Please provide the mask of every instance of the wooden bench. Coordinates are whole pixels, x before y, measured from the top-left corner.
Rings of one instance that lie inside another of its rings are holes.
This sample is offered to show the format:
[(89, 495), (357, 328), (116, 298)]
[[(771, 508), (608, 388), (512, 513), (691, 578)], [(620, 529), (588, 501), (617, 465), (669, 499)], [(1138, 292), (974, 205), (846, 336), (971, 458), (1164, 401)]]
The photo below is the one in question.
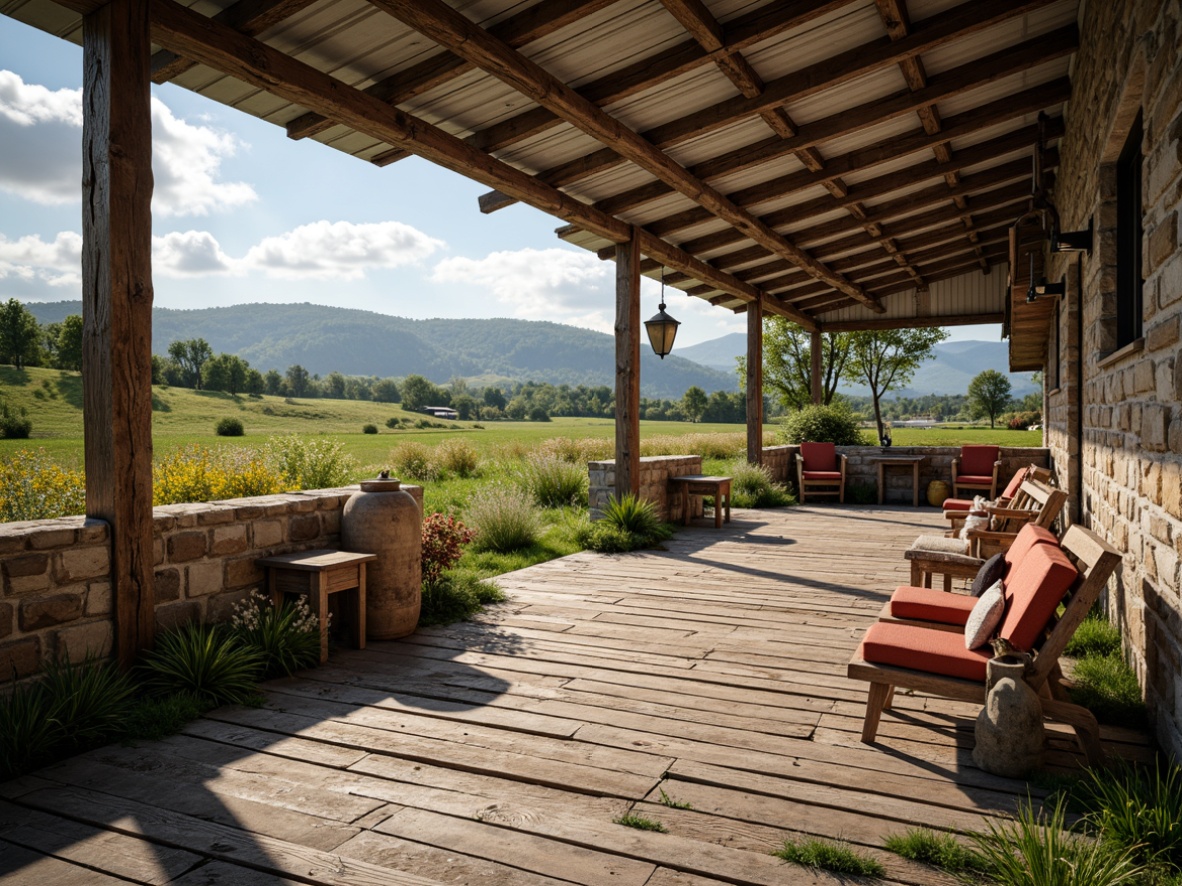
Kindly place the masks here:
[(714, 522), (716, 528), (721, 528), (723, 521), (723, 502), (725, 498), (725, 521), (730, 523), (731, 495), (732, 477), (697, 475), (683, 475), (670, 478), (669, 483), (680, 490), (684, 525), (691, 525), (690, 495), (712, 496), (714, 503)]
[(321, 664), (328, 659), (328, 596), (335, 593), (346, 593), (345, 608), (353, 644), (358, 649), (365, 649), (366, 564), (377, 559), (376, 555), (323, 549), (271, 556), (256, 560), (256, 565), (267, 570), (269, 594), (275, 607), (281, 606), (285, 594), (307, 595), (312, 612), (319, 618), (321, 646)]

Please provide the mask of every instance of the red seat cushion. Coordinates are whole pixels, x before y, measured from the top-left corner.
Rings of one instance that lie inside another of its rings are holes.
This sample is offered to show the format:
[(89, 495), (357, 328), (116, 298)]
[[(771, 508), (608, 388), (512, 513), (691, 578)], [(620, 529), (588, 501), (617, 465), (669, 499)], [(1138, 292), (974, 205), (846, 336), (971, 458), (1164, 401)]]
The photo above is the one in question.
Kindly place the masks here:
[(1008, 499), (1012, 499), (1017, 493), (1030, 468), (1020, 468), (1014, 475), (1003, 491), (1001, 497)]
[(1058, 540), (1051, 531), (1028, 522), (1020, 529), (1004, 555), (1008, 570), (1026, 555), (1033, 545), (1048, 543), (1057, 546)]
[(999, 447), (991, 445), (967, 445), (962, 447), (961, 452), (959, 468), (964, 474), (973, 475), (987, 475), (992, 478), (994, 468), (994, 464), (998, 459)]
[(1036, 543), (1011, 569), (1004, 583), (1008, 608), (998, 634), (1020, 650), (1029, 651), (1037, 641), (1078, 573), (1058, 545)]
[(955, 482), (960, 485), (972, 484), (982, 486), (991, 486), (993, 482), (992, 475), (960, 474), (955, 478)]
[(936, 622), (952, 625), (964, 625), (977, 600), (973, 597), (960, 594), (948, 593), (937, 589), (908, 586), (897, 587), (890, 599), (890, 614), (896, 618)]
[(834, 443), (815, 443), (805, 442), (800, 444), (800, 452), (803, 462), (803, 470), (807, 472), (833, 472), (838, 468)]
[(942, 505), (944, 510), (951, 510), (966, 511), (971, 510), (973, 502), (968, 499), (961, 499), (949, 498), (944, 501)]
[(841, 481), (841, 473), (838, 471), (810, 471), (806, 470), (801, 472), (803, 480), (824, 481)]
[(951, 677), (983, 682), (986, 675), (986, 664), (993, 654), (990, 648), (966, 650), (963, 632), (941, 630), (879, 621), (869, 628), (859, 649), (863, 661), (901, 667)]

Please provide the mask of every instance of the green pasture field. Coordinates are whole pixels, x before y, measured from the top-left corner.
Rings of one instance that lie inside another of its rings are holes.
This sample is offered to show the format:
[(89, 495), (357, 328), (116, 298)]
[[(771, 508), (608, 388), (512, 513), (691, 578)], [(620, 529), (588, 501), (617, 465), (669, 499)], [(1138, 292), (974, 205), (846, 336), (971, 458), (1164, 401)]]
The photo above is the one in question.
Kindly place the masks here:
[[(392, 430), (385, 426), (390, 417), (415, 421), (429, 417), (403, 410), (398, 404), (309, 398), (295, 400), (269, 396), (253, 397), (162, 386), (153, 386), (153, 440), (158, 455), (195, 443), (211, 446), (259, 444), (274, 435), (297, 434), (339, 441), (365, 469), (384, 464), (397, 444), (412, 439), (431, 446), (451, 437), (461, 437), (485, 456), (508, 444), (532, 446), (555, 437), (612, 439), (615, 421), (604, 418), (555, 418), (548, 422), (490, 422), (482, 428), (471, 422), (446, 422), (446, 428)], [(29, 440), (0, 440), (0, 457), (26, 447), (42, 448), (61, 462), (75, 466), (81, 463), (83, 437), (81, 376), (77, 373), (41, 368), (20, 369), (0, 366), (0, 397), (13, 406), (26, 408), (34, 428)], [(992, 443), (1009, 446), (1042, 446), (1042, 432), (970, 427), (900, 428), (893, 430), (894, 443), (899, 446)], [(641, 421), (641, 437), (706, 433), (743, 433), (745, 425)], [(213, 431), (217, 420), (227, 417), (239, 417), (246, 429), (245, 437), (217, 437)], [(765, 440), (774, 443), (778, 427), (765, 424)], [(362, 426), (371, 423), (379, 428), (377, 435), (362, 434)], [(866, 443), (874, 443), (874, 433), (865, 431)]]

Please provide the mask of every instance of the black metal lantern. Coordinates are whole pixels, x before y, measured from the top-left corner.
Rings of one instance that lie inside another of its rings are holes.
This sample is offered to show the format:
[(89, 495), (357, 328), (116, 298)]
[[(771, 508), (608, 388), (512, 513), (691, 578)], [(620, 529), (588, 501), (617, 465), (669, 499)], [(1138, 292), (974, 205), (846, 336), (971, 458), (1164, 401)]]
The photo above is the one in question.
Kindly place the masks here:
[(661, 299), (658, 313), (644, 323), (653, 350), (662, 359), (672, 351), (677, 329), (680, 323), (666, 312), (665, 308), (664, 293), (665, 281), (663, 268), (661, 286)]

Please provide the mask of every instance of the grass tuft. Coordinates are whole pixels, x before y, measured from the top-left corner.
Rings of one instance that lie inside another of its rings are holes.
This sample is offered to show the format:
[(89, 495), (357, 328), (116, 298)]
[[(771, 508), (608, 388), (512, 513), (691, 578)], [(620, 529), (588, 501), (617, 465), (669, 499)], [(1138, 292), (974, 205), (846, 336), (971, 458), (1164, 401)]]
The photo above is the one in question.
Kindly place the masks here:
[(419, 626), (442, 625), (464, 620), (486, 605), (503, 601), (506, 597), (500, 587), (471, 573), (454, 572), (442, 574), (435, 582), (424, 583), (422, 591), (422, 604), (419, 620)]
[(931, 866), (950, 873), (981, 872), (987, 867), (979, 855), (966, 847), (951, 834), (939, 833), (927, 828), (912, 828), (901, 834), (889, 836), (884, 843), (886, 849), (907, 859)]
[(742, 459), (729, 463), (726, 469), (732, 480), (733, 505), (742, 508), (777, 508), (797, 503), (795, 497), (782, 485), (775, 483), (770, 471), (766, 466), (751, 464)]
[(659, 802), (663, 805), (670, 808), (689, 810), (693, 808), (692, 804), (688, 802), (675, 800), (670, 797), (663, 788), (659, 790)]
[(1080, 625), (1065, 647), (1064, 654), (1078, 658), (1117, 655), (1121, 650), (1121, 636), (1118, 628), (1111, 624), (1103, 614), (1094, 609)]
[(1182, 872), (1182, 767), (1158, 759), (1151, 768), (1122, 761), (1103, 769), (1091, 769), (1079, 792), (1088, 821), (1098, 830), (1101, 840), (1121, 850), (1130, 851), (1138, 862), (1166, 867), (1176, 876)]
[(776, 857), (800, 865), (832, 872), (838, 874), (865, 877), (883, 877), (885, 870), (881, 863), (866, 853), (854, 850), (844, 843), (818, 839), (795, 840), (789, 839), (784, 842), (783, 848), (772, 853)]
[(540, 512), (530, 496), (519, 488), (507, 486), (490, 486), (477, 490), (468, 501), (467, 516), (470, 524), (477, 532), (472, 544), (474, 550), (507, 553), (528, 547), (537, 541), (542, 529)]
[(627, 813), (613, 819), (613, 823), (640, 830), (662, 833), (668, 832), (663, 824), (657, 821), (632, 813)]
[(1136, 728), (1146, 722), (1147, 714), (1136, 675), (1118, 652), (1107, 656), (1093, 656), (1080, 659), (1076, 662), (1072, 675), (1075, 684), (1071, 691), (1071, 697), (1074, 702), (1090, 709), (1101, 723), (1126, 726)]

